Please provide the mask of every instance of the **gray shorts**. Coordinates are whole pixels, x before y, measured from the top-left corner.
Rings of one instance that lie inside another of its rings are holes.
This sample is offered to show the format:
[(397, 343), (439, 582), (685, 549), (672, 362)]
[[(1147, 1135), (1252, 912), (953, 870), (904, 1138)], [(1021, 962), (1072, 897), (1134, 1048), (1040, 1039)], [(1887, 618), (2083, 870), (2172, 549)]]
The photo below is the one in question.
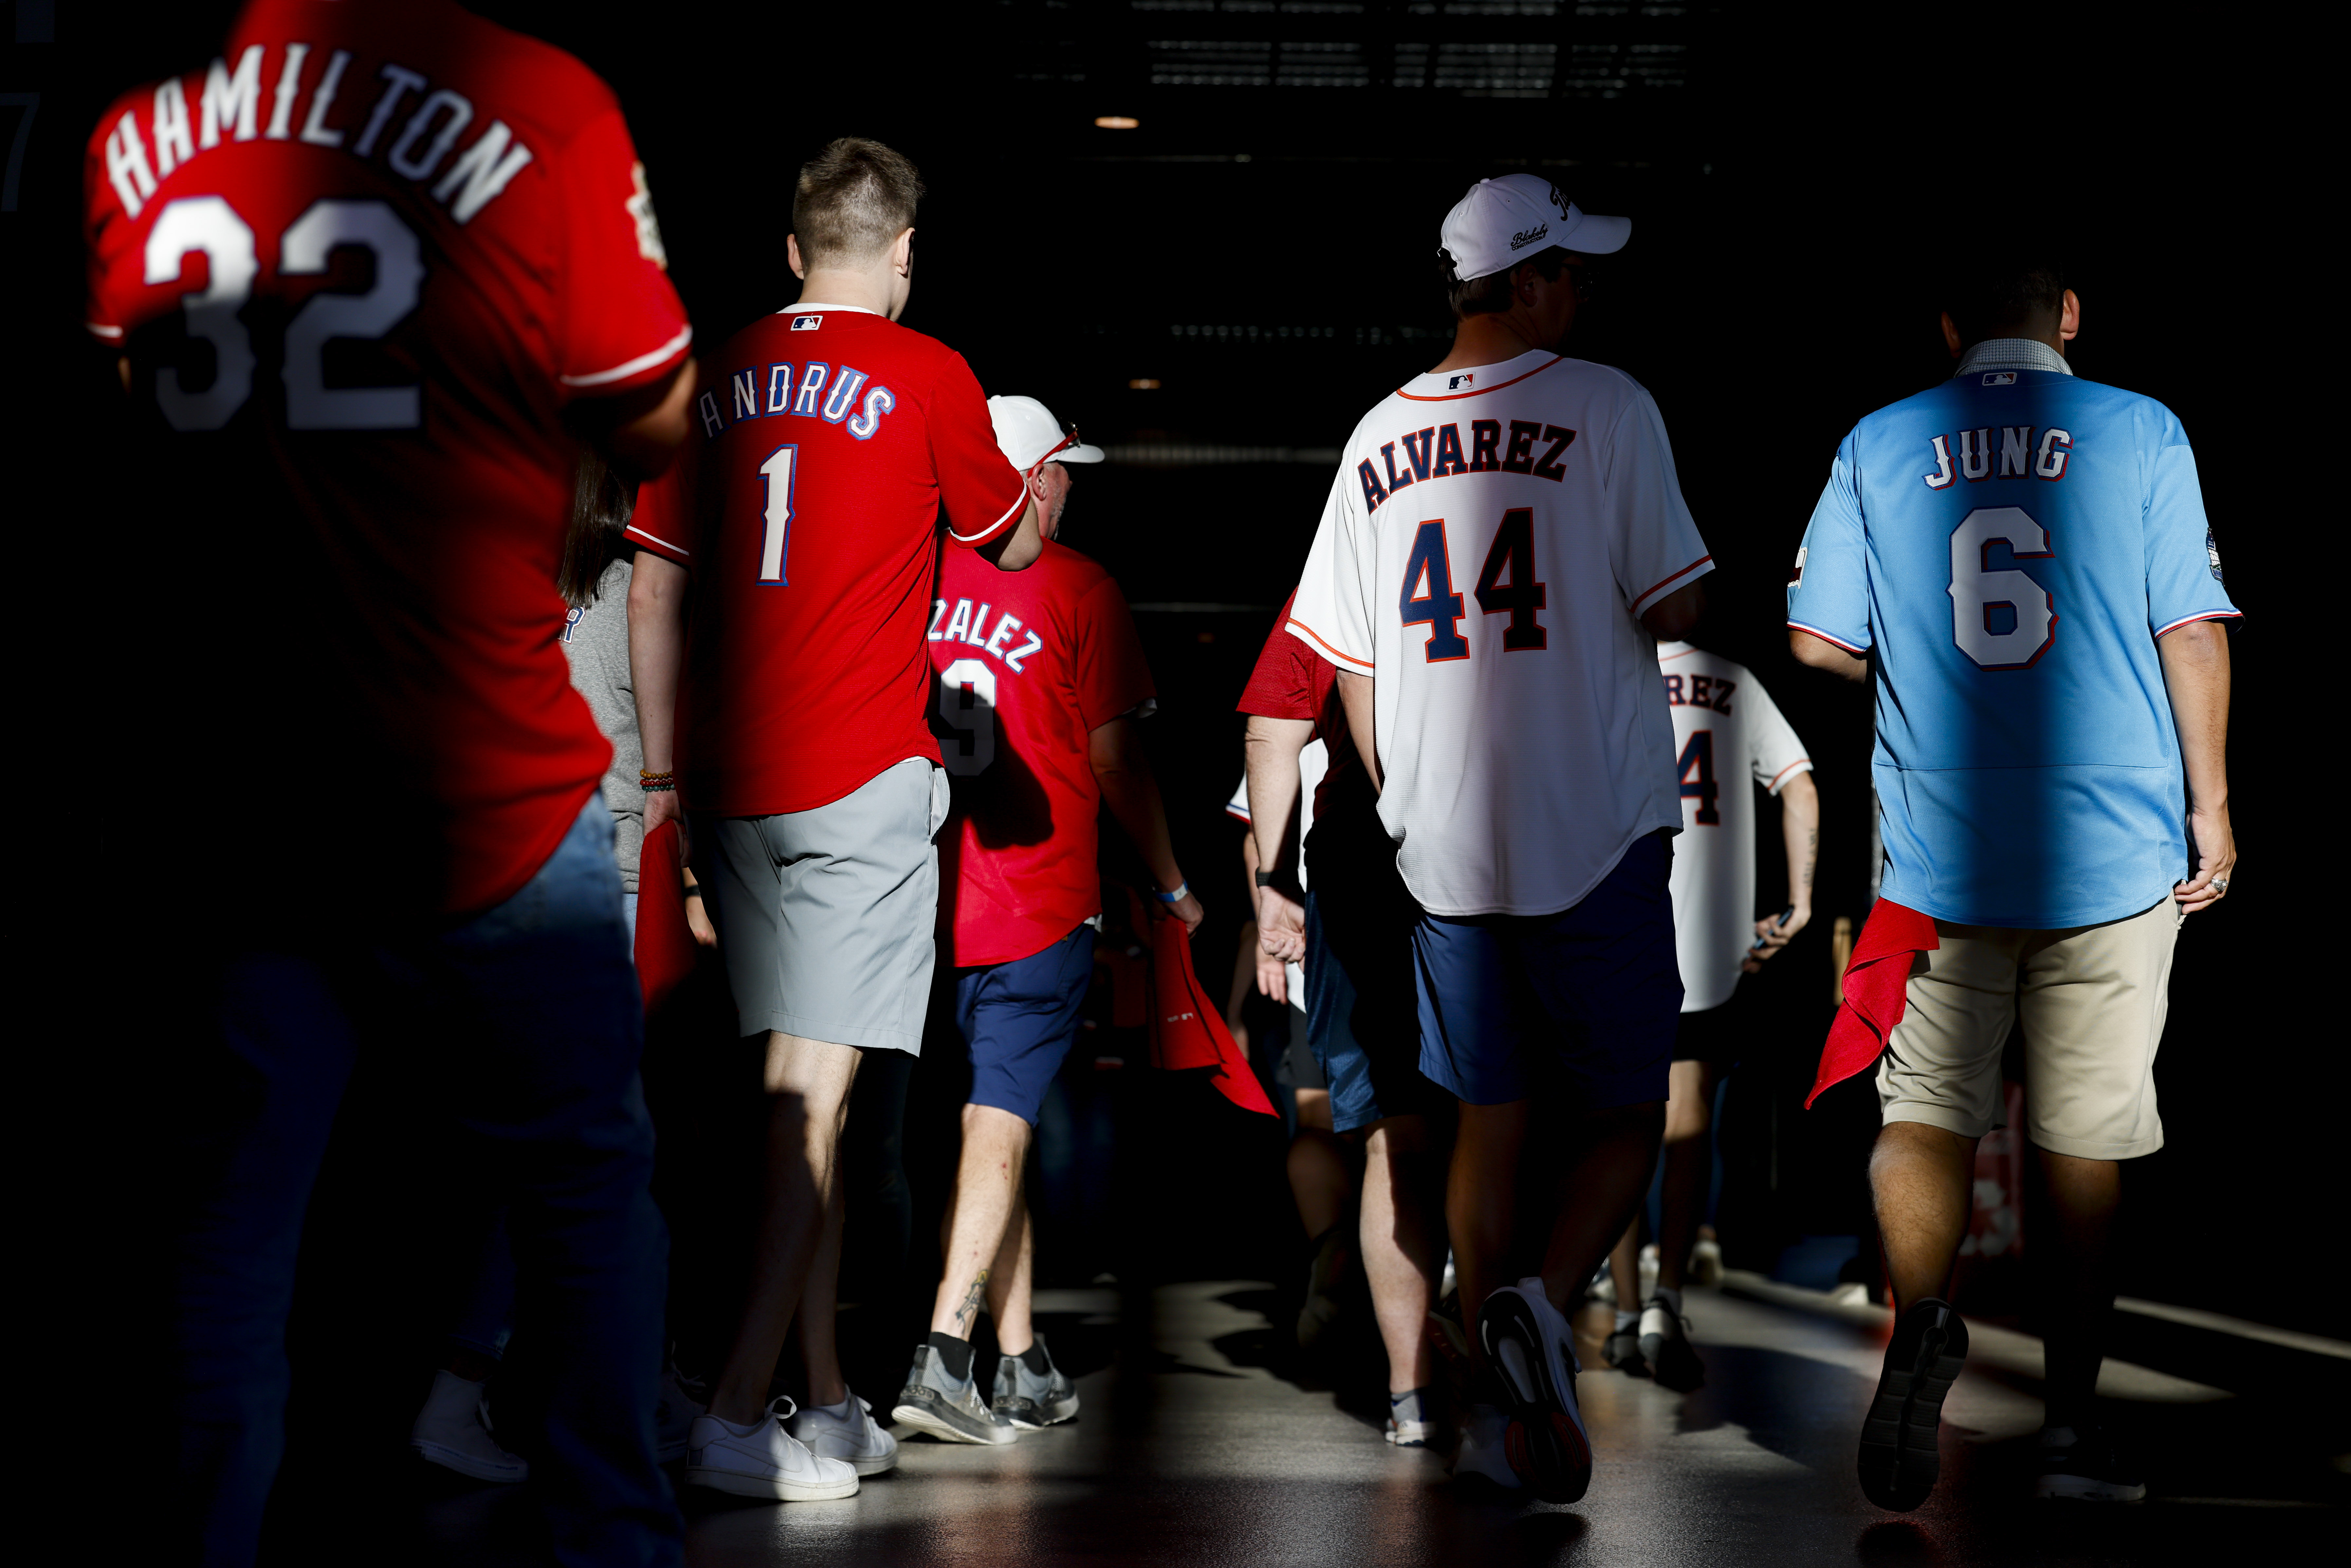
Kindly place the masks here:
[(743, 1035), (775, 1031), (860, 1049), (887, 1048), (918, 1054), (933, 972), (939, 873), (933, 837), (946, 820), (949, 797), (946, 773), (919, 757), (893, 765), (844, 798), (808, 810), (756, 817), (697, 817), (695, 836), (716, 852), (706, 885)]

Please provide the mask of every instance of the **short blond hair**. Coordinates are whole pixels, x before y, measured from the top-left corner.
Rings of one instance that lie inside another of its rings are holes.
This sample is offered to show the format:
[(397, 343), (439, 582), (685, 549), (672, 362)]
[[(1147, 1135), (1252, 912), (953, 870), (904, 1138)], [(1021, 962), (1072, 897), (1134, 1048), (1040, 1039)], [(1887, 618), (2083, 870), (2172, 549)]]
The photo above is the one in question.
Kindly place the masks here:
[(901, 153), (875, 141), (845, 136), (831, 142), (800, 169), (795, 185), (792, 223), (804, 267), (863, 264), (914, 225), (917, 203), (925, 192), (914, 165)]

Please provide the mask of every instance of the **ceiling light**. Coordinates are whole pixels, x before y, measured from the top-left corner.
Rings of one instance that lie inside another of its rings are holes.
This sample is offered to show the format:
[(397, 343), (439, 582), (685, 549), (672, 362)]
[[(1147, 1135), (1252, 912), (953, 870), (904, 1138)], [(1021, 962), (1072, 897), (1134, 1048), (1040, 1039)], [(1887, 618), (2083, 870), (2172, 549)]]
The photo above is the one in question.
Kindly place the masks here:
[(1128, 390), (1144, 391), (1160, 389), (1161, 383), (1157, 378), (1134, 378), (1126, 382)]
[(1124, 131), (1139, 129), (1140, 121), (1135, 118), (1121, 115), (1097, 116), (1092, 122), (1095, 127), (1107, 130)]

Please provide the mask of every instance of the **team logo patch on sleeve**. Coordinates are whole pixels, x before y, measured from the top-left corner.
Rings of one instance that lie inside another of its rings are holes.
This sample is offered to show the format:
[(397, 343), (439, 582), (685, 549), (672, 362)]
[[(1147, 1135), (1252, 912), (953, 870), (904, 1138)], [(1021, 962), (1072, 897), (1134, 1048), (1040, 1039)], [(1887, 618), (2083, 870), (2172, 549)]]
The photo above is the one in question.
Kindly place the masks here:
[(1792, 589), (1800, 586), (1804, 565), (1808, 555), (1808, 547), (1800, 545), (1787, 586)]
[(2207, 542), (2208, 561), (2210, 572), (2216, 581), (2224, 581), (2221, 563), (2214, 533), (2208, 527)]
[(794, 316), (790, 323), (790, 329), (795, 331), (805, 330), (815, 330), (820, 328), (823, 319), (821, 314)]

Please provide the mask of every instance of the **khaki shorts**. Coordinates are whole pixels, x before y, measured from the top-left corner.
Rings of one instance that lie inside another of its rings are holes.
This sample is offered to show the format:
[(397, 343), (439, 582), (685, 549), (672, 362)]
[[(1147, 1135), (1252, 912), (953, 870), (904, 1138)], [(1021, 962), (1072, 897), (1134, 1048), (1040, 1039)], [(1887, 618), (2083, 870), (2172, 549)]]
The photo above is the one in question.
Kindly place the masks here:
[(1917, 956), (1907, 987), (1907, 1009), (1878, 1065), (1877, 1082), (1884, 1121), (1920, 1123), (1976, 1138), (2002, 1124), (2002, 1049), (2013, 1023), (2021, 1023), (2024, 1038), (2026, 1130), (2034, 1145), (2056, 1154), (2115, 1161), (2153, 1153), (2164, 1144), (2151, 1071), (2166, 1021), (2169, 967), (2183, 915), (2169, 896), (2136, 916), (2071, 930), (2031, 931), (1935, 922), (1941, 946)]

